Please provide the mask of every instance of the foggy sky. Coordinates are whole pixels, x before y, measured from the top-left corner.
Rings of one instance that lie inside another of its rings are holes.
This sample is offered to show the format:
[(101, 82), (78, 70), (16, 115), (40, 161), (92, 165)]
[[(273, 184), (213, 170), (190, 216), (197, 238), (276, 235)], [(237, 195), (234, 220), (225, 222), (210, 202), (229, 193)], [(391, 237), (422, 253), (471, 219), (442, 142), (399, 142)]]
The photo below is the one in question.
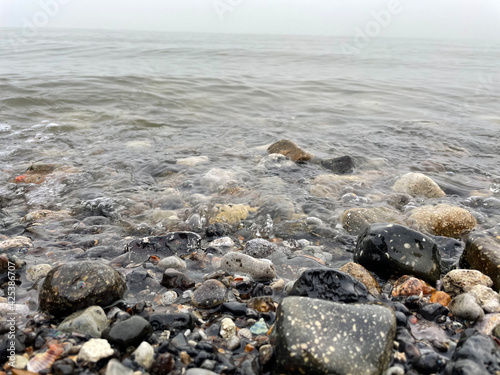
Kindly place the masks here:
[(27, 27), (34, 24), (38, 27), (71, 28), (180, 31), (201, 32), (354, 36), (360, 32), (369, 32), (386, 37), (414, 37), (444, 39), (481, 39), (500, 40), (500, 0), (494, 0), (139, 0), (0, 0), (0, 27)]

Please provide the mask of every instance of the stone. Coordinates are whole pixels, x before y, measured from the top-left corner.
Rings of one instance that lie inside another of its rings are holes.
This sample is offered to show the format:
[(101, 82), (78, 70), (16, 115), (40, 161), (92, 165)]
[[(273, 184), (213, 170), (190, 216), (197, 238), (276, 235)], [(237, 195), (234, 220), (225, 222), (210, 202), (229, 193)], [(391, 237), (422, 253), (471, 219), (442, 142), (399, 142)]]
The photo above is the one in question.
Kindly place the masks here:
[(417, 230), (434, 235), (447, 237), (460, 238), (474, 229), (477, 224), (475, 217), (467, 210), (456, 206), (445, 204), (439, 204), (435, 206), (426, 206), (418, 207), (413, 210), (409, 219), (409, 224)]
[(352, 235), (358, 235), (364, 231), (369, 225), (376, 223), (402, 223), (403, 221), (399, 213), (392, 209), (384, 207), (373, 207), (371, 208), (352, 208), (343, 212), (340, 218), (342, 226)]
[(106, 369), (105, 375), (131, 375), (133, 374), (133, 370), (125, 366), (118, 360), (114, 358), (108, 362)]
[(116, 323), (108, 330), (104, 332), (103, 336), (113, 343), (123, 348), (131, 346), (136, 346), (149, 337), (153, 331), (151, 324), (145, 319), (139, 316), (133, 316), (125, 320)]
[(210, 162), (210, 159), (206, 156), (190, 156), (192, 157), (181, 158), (176, 161), (176, 164), (181, 165), (183, 165), (189, 167), (194, 167), (199, 165), (206, 164)]
[(478, 232), (470, 235), (467, 240), (465, 248), (459, 263), (462, 268), (470, 268), (481, 271), (484, 274), (490, 277), (493, 282), (493, 287), (496, 291), (500, 291), (500, 236), (492, 236), (487, 232)]
[(109, 325), (105, 312), (100, 306), (92, 306), (74, 313), (69, 316), (58, 326), (58, 330), (62, 332), (73, 333), (74, 331), (83, 335), (88, 335), (95, 338), (100, 338), (103, 331), (107, 329)]
[(221, 322), (220, 334), (223, 339), (228, 340), (236, 334), (236, 326), (234, 322), (231, 318), (223, 318)]
[(210, 213), (208, 221), (210, 225), (218, 223), (227, 224), (231, 225), (240, 223), (243, 220), (247, 219), (249, 213), (256, 211), (256, 208), (253, 208), (248, 205), (240, 204), (230, 204), (226, 205), (216, 204)]
[(293, 374), (336, 374), (340, 375), (355, 374), (382, 374), (389, 364), (391, 349), (395, 335), (396, 321), (394, 314), (390, 308), (380, 305), (356, 304), (352, 305), (303, 297), (286, 297), (279, 305), (276, 322), (271, 337), (271, 343), (275, 350), (276, 374)]
[(290, 160), (285, 156), (279, 153), (274, 153), (262, 158), (258, 163), (257, 167), (263, 169), (286, 169), (297, 168), (297, 166), (294, 162)]
[(41, 289), (39, 296), (39, 305), (41, 310), (57, 316), (64, 316), (79, 310), (95, 305), (104, 306), (108, 306), (116, 300), (122, 298), (126, 288), (125, 278), (113, 268), (98, 261), (79, 261), (77, 262), (70, 262), (56, 267), (51, 270), (46, 277)]
[(468, 293), (474, 296), (476, 300), (486, 313), (491, 313), (500, 312), (500, 298), (499, 294), (492, 289), (484, 285), (476, 285), (467, 291)]
[(177, 256), (168, 256), (168, 257), (161, 259), (157, 266), (160, 270), (173, 269), (179, 271), (183, 271), (187, 269), (186, 263), (184, 260)]
[(302, 161), (307, 161), (311, 160), (314, 156), (308, 153), (303, 150), (295, 143), (289, 140), (282, 139), (276, 142), (269, 146), (267, 150), (270, 155), (276, 153), (281, 154), (285, 156), (289, 159), (295, 162)]
[(21, 355), (17, 354), (19, 355), (15, 355), (14, 364), (13, 368), (18, 369), (24, 369), (28, 364), (29, 360), (25, 357)]
[(220, 305), (225, 302), (227, 295), (227, 288), (220, 281), (213, 279), (209, 279), (196, 289), (191, 297), (191, 301), (194, 306), (200, 308), (206, 309), (215, 307)]
[(46, 277), (52, 268), (53, 267), (49, 264), (37, 264), (39, 265), (30, 266), (26, 271), (26, 276), (27, 280), (31, 282), (35, 282), (39, 280), (44, 277)]
[(192, 330), (195, 326), (193, 319), (190, 314), (184, 313), (154, 313), (149, 317), (149, 321), (152, 326), (154, 331), (156, 332), (160, 331), (161, 332), (166, 330), (171, 331), (172, 335), (175, 335), (181, 331), (184, 331), (188, 329)]
[(257, 238), (251, 240), (246, 243), (244, 248), (243, 253), (256, 258), (264, 258), (268, 257), (272, 254), (278, 250), (276, 245), (264, 239)]
[(185, 375), (218, 375), (218, 374), (212, 371), (206, 369), (200, 368), (191, 368), (186, 371)]
[(154, 358), (155, 352), (152, 346), (148, 342), (144, 341), (137, 348), (133, 353), (134, 359), (138, 364), (147, 370), (149, 370), (154, 362)]
[(236, 172), (222, 169), (218, 168), (212, 168), (203, 175), (201, 179), (201, 183), (210, 190), (214, 192), (220, 191), (232, 185), (238, 185), (239, 179)]
[(339, 270), (340, 271), (348, 274), (365, 285), (371, 295), (377, 297), (381, 294), (381, 288), (379, 284), (371, 274), (364, 267), (359, 264), (353, 262), (349, 262), (341, 267)]
[(430, 300), (431, 303), (438, 303), (442, 305), (443, 306), (447, 307), (449, 303), (451, 300), (451, 296), (448, 294), (442, 291), (436, 291), (432, 293)]
[(467, 320), (475, 321), (480, 320), (484, 317), (484, 312), (483, 310), (476, 301), (475, 297), (468, 293), (463, 293), (453, 298), (449, 304), (448, 308), (453, 315), (460, 318)]
[(358, 263), (382, 277), (412, 275), (429, 282), (434, 282), (439, 280), (441, 271), (440, 256), (437, 246), (431, 238), (421, 233), (404, 226), (396, 224), (371, 224), (364, 232), (359, 235), (353, 259)]
[(274, 265), (268, 260), (257, 259), (245, 254), (234, 252), (229, 252), (221, 258), (221, 270), (231, 273), (244, 274), (251, 276), (256, 281), (268, 281), (274, 279), (276, 276), (276, 271)]
[(469, 291), (473, 287), (477, 285), (483, 285), (487, 287), (491, 287), (494, 284), (490, 277), (487, 276), (476, 270), (457, 269), (449, 272), (444, 276), (442, 280), (443, 286), (444, 291), (451, 294), (461, 294)]
[(134, 240), (127, 244), (125, 249), (135, 261), (144, 261), (153, 255), (161, 257), (178, 256), (185, 256), (201, 248), (201, 236), (193, 232), (183, 231), (173, 232), (168, 233), (164, 236), (146, 237)]
[(444, 191), (429, 177), (421, 173), (410, 172), (400, 177), (394, 184), (393, 188), (396, 192), (405, 193), (414, 196), (420, 196), (428, 198), (437, 198), (442, 197), (446, 195)]
[(492, 334), (493, 329), (498, 325), (500, 324), (500, 313), (488, 313), (490, 314), (485, 314), (484, 318), (474, 326), (476, 328), (478, 332), (488, 335)]
[(323, 175), (319, 175), (311, 181), (310, 191), (311, 195), (321, 198), (325, 198), (338, 199), (340, 195), (344, 188), (355, 183), (363, 183), (363, 176), (355, 175), (345, 175), (325, 174)]
[(372, 301), (376, 299), (370, 295), (365, 285), (351, 276), (345, 273), (331, 269), (326, 268), (306, 269), (295, 282), (289, 294), (296, 296), (304, 296), (346, 303)]
[(161, 285), (167, 287), (165, 288), (174, 289), (186, 290), (195, 286), (195, 282), (185, 274), (174, 269), (168, 269), (164, 271), (161, 283)]
[(210, 247), (221, 248), (227, 248), (234, 247), (236, 244), (234, 240), (227, 236), (225, 237), (221, 237), (214, 240), (208, 243), (209, 248)]
[(66, 220), (71, 218), (71, 212), (64, 210), (59, 211), (43, 210), (36, 210), (31, 212), (24, 216), (22, 220), (23, 222), (36, 223), (50, 221), (59, 221)]
[(5, 251), (20, 250), (24, 248), (29, 248), (33, 247), (32, 241), (28, 237), (22, 236), (17, 236), (1, 241), (0, 242), (0, 251)]
[(81, 360), (91, 362), (97, 362), (101, 359), (106, 358), (113, 355), (114, 351), (109, 343), (106, 339), (93, 338), (83, 344), (80, 350), (78, 355), (78, 359)]
[(408, 275), (404, 275), (398, 279), (395, 283), (393, 287), (392, 294), (393, 297), (407, 296), (425, 294), (430, 294), (436, 290), (422, 280)]
[(320, 161), (321, 166), (332, 171), (333, 173), (338, 174), (352, 174), (355, 166), (354, 159), (350, 156), (346, 155), (344, 156), (335, 158), (325, 159)]
[(269, 329), (269, 328), (262, 317), (253, 325), (249, 328), (250, 332), (255, 335), (263, 335), (267, 333)]
[(262, 364), (265, 365), (271, 361), (273, 354), (273, 350), (272, 346), (268, 344), (263, 344), (259, 349), (259, 357)]
[(175, 361), (171, 353), (165, 353), (163, 354), (159, 354), (153, 363), (149, 371), (151, 375), (167, 375), (173, 370), (175, 365)]
[(257, 212), (257, 219), (260, 219), (261, 222), (269, 221), (269, 217), (273, 222), (273, 224), (279, 223), (285, 220), (293, 219), (295, 212), (295, 207), (293, 201), (285, 195), (274, 195), (272, 196), (265, 196), (259, 201), (260, 207)]

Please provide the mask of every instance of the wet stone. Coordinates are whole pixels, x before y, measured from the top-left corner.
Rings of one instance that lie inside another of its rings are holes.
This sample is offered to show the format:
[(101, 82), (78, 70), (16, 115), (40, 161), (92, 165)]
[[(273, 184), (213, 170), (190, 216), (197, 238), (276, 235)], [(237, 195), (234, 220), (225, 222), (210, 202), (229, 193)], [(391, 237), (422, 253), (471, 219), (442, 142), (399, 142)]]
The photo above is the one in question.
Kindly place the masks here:
[(271, 154), (261, 159), (257, 166), (258, 168), (267, 169), (288, 169), (297, 168), (297, 166), (294, 162), (290, 160), (285, 156), (281, 154), (277, 153), (271, 153)]
[(227, 294), (227, 288), (218, 280), (211, 279), (206, 281), (199, 287), (195, 290), (191, 298), (191, 301), (194, 306), (200, 308), (212, 308), (220, 305), (225, 302)]
[(230, 225), (237, 224), (244, 220), (248, 217), (249, 213), (256, 211), (256, 209), (244, 204), (232, 204), (224, 205), (216, 204), (210, 213), (210, 217), (208, 221), (210, 225), (218, 224), (226, 224)]
[(446, 195), (442, 189), (429, 177), (423, 174), (419, 173), (407, 173), (399, 178), (394, 184), (393, 188), (396, 192), (405, 193), (414, 196), (422, 196), (428, 198), (437, 198), (442, 197)]
[(351, 305), (302, 297), (288, 297), (283, 300), (278, 309), (277, 318), (271, 337), (271, 341), (275, 350), (276, 366), (275, 373), (282, 374), (286, 373), (321, 374), (382, 374), (388, 365), (396, 327), (396, 321), (392, 310), (384, 306), (359, 304)]
[(351, 234), (358, 235), (364, 231), (369, 225), (376, 223), (399, 223), (403, 221), (399, 214), (395, 210), (384, 207), (374, 207), (372, 208), (352, 208), (343, 212), (340, 219), (343, 227)]
[(161, 257), (159, 258), (178, 255), (176, 256), (185, 256), (199, 249), (201, 244), (201, 236), (193, 232), (174, 232), (168, 233), (164, 236), (146, 237), (134, 240), (127, 244), (126, 251), (131, 253), (131, 257), (138, 260), (147, 260), (152, 254)]
[(106, 369), (105, 375), (131, 375), (133, 374), (133, 370), (125, 366), (118, 360), (114, 358), (108, 362)]
[(153, 347), (147, 342), (143, 341), (139, 346), (133, 353), (134, 359), (139, 365), (147, 370), (152, 366), (154, 359), (155, 352), (154, 351)]
[(22, 236), (17, 236), (1, 241), (0, 242), (0, 251), (10, 251), (8, 252), (17, 251), (25, 248), (29, 248), (33, 247), (32, 241), (28, 237)]
[(381, 292), (381, 288), (379, 284), (369, 272), (369, 271), (359, 264), (353, 262), (349, 262), (341, 267), (339, 271), (346, 273), (350, 275), (356, 279), (361, 282), (366, 286), (368, 290), (373, 296), (378, 297)]
[(354, 261), (383, 277), (396, 276), (401, 276), (411, 274), (426, 281), (434, 282), (440, 278), (441, 267), (440, 264), (440, 255), (437, 246), (431, 238), (421, 233), (401, 225), (395, 224), (372, 224), (363, 233), (359, 235), (354, 255)]
[(195, 325), (193, 320), (190, 314), (182, 313), (176, 313), (164, 314), (156, 313), (149, 316), (149, 321), (154, 331), (164, 331), (166, 330), (171, 331), (172, 335), (174, 335), (182, 331), (189, 329), (193, 329)]
[(308, 153), (301, 149), (298, 145), (293, 142), (289, 140), (279, 140), (271, 145), (267, 150), (269, 154), (273, 154), (277, 153), (285, 156), (289, 159), (296, 162), (299, 161), (306, 161), (311, 160), (314, 156)]
[(106, 306), (123, 296), (126, 286), (124, 277), (112, 268), (99, 262), (89, 261), (81, 261), (77, 262), (70, 262), (52, 269), (47, 276), (42, 286), (39, 296), (39, 304), (41, 310), (57, 316), (63, 316), (93, 305)]
[(309, 269), (303, 272), (294, 284), (289, 294), (296, 296), (303, 296), (339, 302), (351, 303), (352, 302), (366, 302), (376, 300), (369, 293), (365, 285), (351, 276), (345, 273), (331, 269), (323, 269)]
[(274, 279), (276, 276), (276, 271), (274, 266), (270, 261), (266, 260), (257, 259), (245, 254), (235, 252), (231, 252), (221, 257), (221, 269), (227, 272), (231, 273), (246, 274), (253, 278), (256, 281), (266, 281)]
[(83, 344), (80, 350), (78, 355), (78, 359), (91, 362), (96, 362), (103, 358), (106, 358), (114, 354), (114, 352), (109, 343), (106, 339), (93, 338)]
[(480, 305), (476, 301), (475, 297), (468, 293), (464, 293), (459, 295), (452, 299), (448, 306), (448, 308), (453, 315), (459, 318), (467, 320), (474, 321), (481, 320), (484, 316), (484, 312)]
[(257, 238), (247, 242), (243, 251), (243, 253), (256, 258), (265, 258), (277, 251), (277, 246), (274, 244), (264, 239)]
[(451, 294), (460, 294), (468, 291), (472, 288), (477, 285), (482, 285), (490, 288), (493, 284), (491, 278), (483, 274), (479, 271), (475, 270), (457, 269), (449, 272), (444, 276), (442, 280), (444, 291)]
[(139, 316), (133, 316), (125, 320), (115, 323), (112, 327), (103, 333), (103, 336), (113, 343), (114, 343), (123, 348), (131, 346), (136, 346), (148, 338), (153, 331), (152, 327), (147, 320)]
[(355, 165), (354, 159), (350, 156), (346, 155), (344, 156), (335, 158), (325, 159), (320, 161), (321, 166), (332, 171), (333, 173), (338, 174), (350, 174), (353, 172)]
[(172, 289), (176, 289), (185, 290), (194, 287), (195, 283), (193, 280), (186, 275), (174, 269), (167, 269), (163, 274), (163, 279), (162, 277), (161, 285), (167, 288)]
[(26, 271), (26, 275), (27, 279), (31, 282), (35, 282), (44, 277), (49, 273), (52, 268), (53, 267), (49, 264), (40, 264), (29, 267)]
[(186, 263), (184, 260), (179, 257), (175, 256), (168, 256), (168, 257), (161, 259), (157, 266), (159, 269), (164, 270), (171, 268), (176, 270), (181, 271), (185, 270), (187, 268)]
[(417, 278), (406, 275), (398, 279), (395, 283), (393, 287), (392, 294), (393, 297), (406, 296), (425, 294), (429, 294), (435, 291), (435, 289), (425, 282)]
[(175, 361), (171, 353), (165, 353), (163, 354), (159, 354), (154, 361), (150, 369), (150, 373), (153, 375), (166, 375), (170, 373), (173, 369), (175, 365)]
[(108, 328), (108, 321), (104, 310), (99, 306), (91, 306), (86, 309), (74, 313), (69, 316), (57, 327), (62, 332), (72, 333), (75, 332), (97, 338), (101, 337), (103, 331)]
[(492, 289), (486, 286), (482, 285), (477, 285), (468, 290), (468, 293), (474, 296), (479, 304), (485, 312), (489, 313), (500, 312), (500, 298), (499, 294)]

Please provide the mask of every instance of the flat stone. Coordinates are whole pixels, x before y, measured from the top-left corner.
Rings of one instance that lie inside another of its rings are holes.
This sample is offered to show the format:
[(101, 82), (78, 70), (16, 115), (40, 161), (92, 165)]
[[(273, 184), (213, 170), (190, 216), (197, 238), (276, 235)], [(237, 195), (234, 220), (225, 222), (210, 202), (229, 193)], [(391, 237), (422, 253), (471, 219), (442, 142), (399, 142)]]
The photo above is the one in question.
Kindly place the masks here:
[(72, 333), (75, 332), (97, 338), (101, 337), (103, 331), (108, 328), (109, 324), (104, 310), (99, 306), (92, 306), (74, 313), (69, 316), (58, 326), (58, 330), (62, 332)]
[(149, 321), (153, 328), (154, 332), (161, 332), (166, 330), (171, 331), (172, 335), (175, 335), (180, 332), (188, 329), (192, 330), (195, 326), (193, 319), (191, 315), (186, 313), (154, 313), (149, 317)]
[(442, 197), (446, 195), (442, 189), (429, 177), (421, 173), (415, 173), (411, 172), (404, 175), (399, 178), (394, 185), (393, 188), (396, 192), (405, 193), (414, 196), (422, 196), (428, 198), (437, 198)]
[(194, 306), (200, 308), (212, 308), (220, 305), (225, 302), (227, 295), (227, 288), (219, 281), (214, 279), (210, 279), (205, 281), (202, 285), (195, 290), (191, 298), (191, 301)]
[(271, 337), (271, 342), (275, 350), (276, 374), (335, 374), (339, 375), (356, 374), (382, 374), (389, 364), (391, 350), (396, 328), (396, 320), (391, 309), (381, 305), (373, 305), (359, 304), (352, 305), (302, 297), (287, 297), (281, 303), (277, 312), (277, 319)]
[(103, 358), (106, 358), (114, 354), (114, 351), (109, 343), (106, 339), (93, 338), (83, 344), (80, 350), (78, 355), (78, 359), (81, 360), (91, 362), (96, 362)]
[(251, 240), (246, 243), (244, 248), (243, 253), (256, 258), (264, 258), (268, 257), (272, 254), (278, 250), (276, 245), (264, 239), (257, 238)]
[(22, 236), (17, 236), (1, 241), (0, 242), (0, 251), (19, 250), (17, 249), (29, 248), (33, 247), (32, 241), (28, 237)]
[(176, 161), (176, 164), (185, 166), (192, 167), (199, 165), (206, 164), (210, 162), (210, 159), (206, 156), (190, 156), (192, 157), (181, 158)]
[(446, 204), (439, 204), (435, 206), (428, 206), (418, 207), (413, 210), (409, 219), (410, 225), (416, 229), (423, 232), (433, 234), (431, 235), (459, 238), (473, 230), (477, 224), (475, 217), (467, 210), (460, 207)]
[(392, 209), (384, 207), (375, 207), (371, 208), (352, 208), (343, 212), (340, 219), (343, 227), (351, 234), (358, 235), (364, 231), (369, 225), (376, 223), (402, 223), (403, 220), (400, 214), (396, 211)]
[(133, 370), (125, 366), (118, 360), (114, 358), (108, 362), (106, 369), (105, 375), (131, 375), (133, 374)]
[(41, 310), (57, 316), (63, 316), (93, 305), (107, 306), (116, 300), (122, 298), (126, 288), (126, 283), (124, 277), (111, 267), (100, 262), (95, 261), (80, 261), (76, 262), (70, 262), (56, 267), (49, 272), (42, 286), (39, 296), (39, 305)]
[(154, 362), (154, 358), (155, 352), (152, 346), (148, 342), (144, 341), (137, 348), (133, 353), (134, 359), (138, 364), (147, 370), (149, 370)]
[(459, 295), (452, 299), (448, 306), (448, 308), (453, 315), (460, 318), (473, 321), (481, 320), (484, 316), (484, 312), (483, 310), (476, 301), (475, 297), (468, 293), (464, 293)]
[(444, 289), (447, 293), (454, 294), (461, 294), (467, 292), (472, 288), (477, 285), (483, 285), (490, 288), (493, 284), (491, 278), (476, 270), (461, 269), (457, 269), (449, 272), (444, 276), (442, 280)]
[(71, 218), (71, 212), (64, 210), (59, 211), (45, 210), (36, 210), (32, 211), (23, 217), (22, 221), (24, 222), (37, 223), (49, 221), (57, 221), (66, 220)]
[(110, 341), (124, 348), (131, 346), (136, 346), (149, 337), (153, 331), (152, 327), (147, 320), (139, 316), (132, 316), (132, 317), (114, 324), (109, 330), (104, 332), (104, 336)]
[(256, 281), (268, 281), (274, 279), (276, 276), (276, 271), (274, 266), (270, 261), (266, 260), (257, 259), (242, 253), (230, 252), (221, 258), (221, 269), (227, 272), (231, 273), (246, 274), (253, 278)]
[(370, 273), (364, 267), (359, 264), (353, 262), (349, 262), (341, 267), (339, 270), (340, 271), (348, 274), (364, 284), (367, 288), (370, 294), (376, 297), (380, 296), (381, 290), (380, 285)]
[(371, 224), (364, 232), (359, 235), (353, 259), (356, 262), (383, 277), (408, 275), (410, 274), (429, 282), (436, 282), (440, 277), (441, 270), (440, 259), (440, 254), (436, 245), (431, 238), (421, 233), (404, 226), (396, 224)]
[(267, 150), (270, 155), (276, 153), (281, 154), (285, 156), (289, 159), (296, 162), (299, 161), (306, 161), (311, 160), (314, 156), (308, 153), (303, 150), (295, 143), (289, 140), (282, 139), (276, 142), (271, 145)]
[(49, 264), (40, 264), (29, 267), (26, 271), (26, 278), (31, 282), (35, 282), (39, 280), (44, 277), (46, 277), (48, 273), (52, 270), (52, 266)]

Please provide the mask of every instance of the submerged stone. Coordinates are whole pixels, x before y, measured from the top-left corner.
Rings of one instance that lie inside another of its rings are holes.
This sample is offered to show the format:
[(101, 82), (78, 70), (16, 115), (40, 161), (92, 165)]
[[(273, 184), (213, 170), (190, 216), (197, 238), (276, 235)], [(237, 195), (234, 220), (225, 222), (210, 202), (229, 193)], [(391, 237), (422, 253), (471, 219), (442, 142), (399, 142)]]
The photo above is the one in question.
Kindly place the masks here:
[(395, 223), (402, 222), (402, 219), (397, 211), (384, 207), (374, 207), (372, 208), (352, 208), (343, 212), (340, 219), (343, 227), (351, 234), (358, 235), (364, 231), (369, 225), (376, 223)]
[(194, 306), (200, 308), (212, 308), (220, 305), (225, 302), (227, 295), (227, 288), (219, 281), (214, 279), (210, 279), (205, 281), (202, 285), (195, 290), (191, 298), (191, 301)]
[(245, 254), (235, 252), (231, 252), (221, 257), (221, 269), (227, 272), (231, 273), (246, 274), (252, 277), (256, 281), (268, 281), (274, 279), (276, 276), (276, 271), (274, 266), (270, 261), (266, 260), (257, 259)]
[(49, 272), (42, 286), (39, 296), (39, 304), (41, 310), (57, 316), (63, 316), (93, 305), (106, 306), (123, 296), (126, 286), (124, 277), (110, 266), (98, 262), (90, 261), (82, 261), (78, 262), (71, 262), (56, 267)]
[(246, 243), (244, 248), (243, 253), (256, 258), (265, 258), (277, 251), (277, 246), (274, 244), (264, 239), (258, 238), (250, 240)]
[(267, 150), (270, 155), (276, 153), (281, 154), (285, 156), (289, 159), (293, 161), (306, 161), (311, 160), (314, 156), (308, 153), (303, 150), (295, 143), (289, 140), (279, 140), (270, 146)]
[(428, 198), (437, 198), (442, 197), (446, 195), (444, 191), (429, 177), (421, 173), (415, 173), (411, 172), (404, 175), (399, 178), (395, 183), (393, 188), (396, 192), (405, 193), (414, 196), (422, 196)]
[(382, 374), (389, 363), (391, 350), (396, 328), (396, 320), (391, 309), (384, 306), (360, 304), (351, 305), (302, 297), (288, 297), (283, 300), (278, 309), (276, 322), (271, 336), (271, 340), (275, 349), (276, 374), (334, 374), (338, 375), (357, 374), (363, 375)]
[(433, 282), (437, 281), (440, 277), (441, 270), (440, 259), (440, 255), (437, 246), (431, 238), (421, 233), (404, 226), (395, 224), (371, 224), (364, 232), (359, 235), (354, 255), (354, 261), (375, 272), (382, 277), (397, 276), (401, 276), (411, 274), (426, 281)]
[(164, 236), (148, 237), (133, 240), (127, 244), (126, 251), (131, 253), (132, 257), (134, 258), (147, 260), (151, 254), (162, 257), (175, 256), (173, 255), (184, 256), (200, 248), (201, 242), (201, 236), (193, 232), (184, 231), (186, 232), (174, 232), (168, 233)]
[(222, 205), (218, 204), (214, 206), (208, 221), (210, 225), (219, 223), (226, 224), (237, 224), (241, 221), (246, 219), (250, 212), (256, 211), (256, 209), (244, 204), (236, 204)]
[(338, 174), (349, 174), (353, 172), (355, 164), (354, 160), (351, 156), (345, 155), (345, 156), (334, 158), (328, 159), (324, 159), (320, 161), (321, 166), (332, 171), (333, 173)]

